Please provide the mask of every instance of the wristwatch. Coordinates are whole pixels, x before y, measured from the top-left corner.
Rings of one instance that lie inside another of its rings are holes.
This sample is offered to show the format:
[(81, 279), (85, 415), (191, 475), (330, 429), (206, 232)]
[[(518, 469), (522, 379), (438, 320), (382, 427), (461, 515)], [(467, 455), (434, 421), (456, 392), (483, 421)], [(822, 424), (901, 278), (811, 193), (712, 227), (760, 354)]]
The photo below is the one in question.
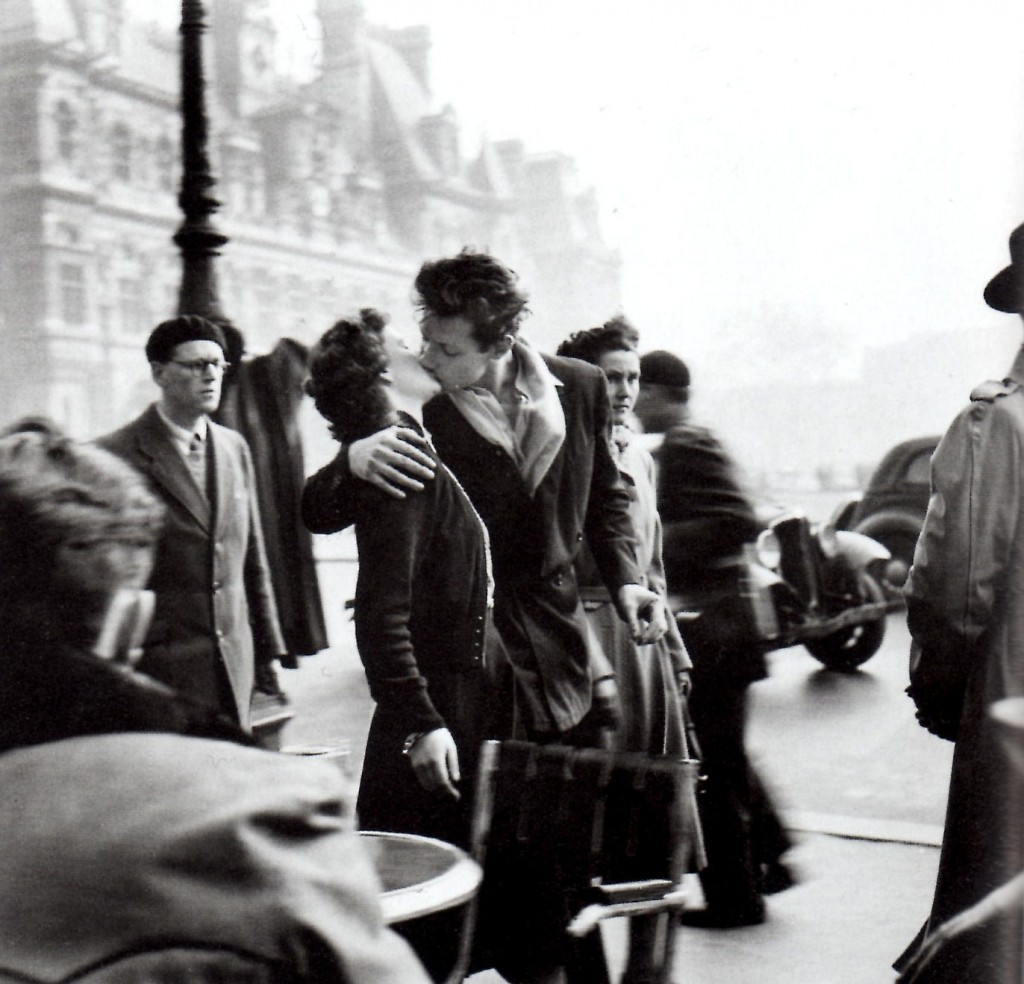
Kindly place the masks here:
[(416, 732), (410, 734), (405, 738), (402, 749), (402, 755), (408, 755), (416, 744), (423, 736), (427, 732)]

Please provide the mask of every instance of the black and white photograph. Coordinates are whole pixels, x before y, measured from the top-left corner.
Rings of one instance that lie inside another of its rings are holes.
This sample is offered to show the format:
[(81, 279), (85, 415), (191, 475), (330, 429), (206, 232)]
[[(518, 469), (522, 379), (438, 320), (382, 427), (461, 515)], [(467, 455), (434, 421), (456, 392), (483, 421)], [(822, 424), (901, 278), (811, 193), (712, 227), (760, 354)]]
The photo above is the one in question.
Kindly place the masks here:
[(749, 984), (1023, 984), (1024, 961), (1024, 7), (1012, 0), (777, 1), (575, 0), (0, 0), (0, 982), (15, 984)]

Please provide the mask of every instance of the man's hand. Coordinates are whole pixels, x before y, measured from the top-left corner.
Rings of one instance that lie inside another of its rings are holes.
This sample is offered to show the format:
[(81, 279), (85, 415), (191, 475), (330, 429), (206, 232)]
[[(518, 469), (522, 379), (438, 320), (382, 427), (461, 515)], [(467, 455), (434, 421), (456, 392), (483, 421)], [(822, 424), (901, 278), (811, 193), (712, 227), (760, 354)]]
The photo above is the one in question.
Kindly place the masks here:
[(664, 602), (659, 594), (637, 584), (625, 584), (620, 587), (618, 594), (619, 609), (629, 626), (632, 637), (637, 644), (643, 645), (652, 643), (658, 640), (666, 633), (668, 626)]
[(427, 447), (427, 440), (411, 428), (395, 425), (351, 443), (348, 450), (350, 471), (356, 477), (372, 484), (395, 498), (404, 499), (407, 491), (422, 491), (423, 483), (434, 477), (434, 460), (422, 449)]
[(445, 728), (438, 728), (421, 736), (408, 752), (408, 757), (421, 786), (428, 791), (443, 791), (457, 800), (462, 796), (454, 784), (461, 779), (457, 750), (454, 740), (449, 730)]

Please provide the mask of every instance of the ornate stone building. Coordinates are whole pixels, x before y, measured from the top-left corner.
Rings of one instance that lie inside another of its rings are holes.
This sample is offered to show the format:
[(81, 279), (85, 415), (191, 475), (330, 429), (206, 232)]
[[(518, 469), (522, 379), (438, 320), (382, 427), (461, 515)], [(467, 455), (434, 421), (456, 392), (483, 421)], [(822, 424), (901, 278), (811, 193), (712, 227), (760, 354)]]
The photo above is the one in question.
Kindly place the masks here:
[[(528, 332), (542, 347), (619, 309), (620, 258), (602, 242), (594, 193), (580, 187), (572, 159), (558, 153), (529, 154), (520, 141), (486, 142), (465, 154), (455, 110), (433, 104), (429, 78), (430, 35), (424, 26), (385, 30), (367, 22), (359, 0), (317, 0), (322, 31), (316, 76), (311, 82), (284, 77), (277, 68), (275, 28), (265, 0), (215, 0), (206, 41), (211, 155), (221, 207), (217, 226), (231, 238), (218, 262), (223, 310), (245, 334), (250, 351), (264, 351), (285, 334), (309, 343), (341, 313), (372, 304), (408, 322), (410, 280), (422, 259), (473, 245), (491, 250), (518, 269), (533, 300)], [(23, 413), (45, 413), (78, 436), (90, 436), (125, 420), (153, 395), (140, 349), (151, 326), (175, 312), (181, 265), (170, 237), (182, 220), (176, 204), (179, 177), (178, 38), (176, 32), (137, 20), (127, 0), (0, 0), (0, 131), (0, 424)]]

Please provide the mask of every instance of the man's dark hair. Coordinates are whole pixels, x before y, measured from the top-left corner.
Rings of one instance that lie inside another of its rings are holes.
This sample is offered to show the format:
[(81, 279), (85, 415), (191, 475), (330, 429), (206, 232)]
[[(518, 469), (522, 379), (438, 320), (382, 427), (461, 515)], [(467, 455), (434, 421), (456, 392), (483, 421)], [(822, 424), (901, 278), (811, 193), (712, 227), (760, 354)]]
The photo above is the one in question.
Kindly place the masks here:
[(560, 356), (571, 357), (597, 365), (601, 356), (610, 351), (635, 351), (639, 336), (635, 329), (623, 318), (617, 317), (598, 327), (577, 331), (561, 342), (556, 352)]
[(494, 344), (505, 334), (515, 335), (527, 310), (527, 295), (517, 288), (517, 274), (487, 254), (472, 252), (466, 247), (457, 256), (424, 263), (414, 282), (418, 307), (425, 313), (443, 317), (458, 316), (466, 318), (472, 324), (472, 336), (482, 349)]
[(163, 363), (170, 360), (176, 346), (192, 341), (209, 340), (219, 345), (226, 357), (228, 353), (228, 344), (220, 327), (211, 320), (195, 314), (184, 314), (163, 322), (156, 326), (150, 334), (145, 350), (147, 360), (152, 363)]
[(332, 435), (341, 443), (349, 443), (389, 426), (392, 416), (391, 404), (386, 395), (383, 376), (388, 364), (381, 333), (388, 319), (380, 312), (366, 307), (360, 311), (358, 320), (341, 319), (326, 331), (314, 348), (310, 360), (310, 377), (306, 383), (306, 391), (314, 400), (316, 408), (329, 424)]

